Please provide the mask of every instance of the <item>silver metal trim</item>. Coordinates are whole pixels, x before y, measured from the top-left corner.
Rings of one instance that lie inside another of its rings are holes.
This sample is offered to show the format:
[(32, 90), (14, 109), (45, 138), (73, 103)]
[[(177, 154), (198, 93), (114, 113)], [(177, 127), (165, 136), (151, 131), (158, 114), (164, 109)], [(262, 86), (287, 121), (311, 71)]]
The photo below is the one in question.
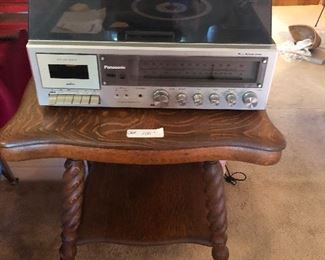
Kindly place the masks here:
[(195, 47), (196, 48), (200, 47), (205, 48), (236, 48), (259, 49), (272, 49), (276, 48), (275, 43), (269, 44), (236, 44), (232, 43), (228, 44), (208, 43), (173, 43), (165, 42), (167, 43), (155, 42), (150, 43), (140, 42), (118, 42), (96, 41), (84, 41), (62, 40), (29, 40), (27, 44), (39, 45), (66, 46), (64, 45), (71, 46), (76, 46), (74, 45), (83, 46), (95, 46), (118, 47), (151, 47), (178, 48), (182, 48), (186, 49)]

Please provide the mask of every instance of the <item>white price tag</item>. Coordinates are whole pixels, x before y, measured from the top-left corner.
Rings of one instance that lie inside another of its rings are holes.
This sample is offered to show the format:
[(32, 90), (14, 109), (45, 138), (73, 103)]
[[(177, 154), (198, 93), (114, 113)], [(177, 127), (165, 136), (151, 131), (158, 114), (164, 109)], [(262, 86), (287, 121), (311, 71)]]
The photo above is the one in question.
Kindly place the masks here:
[(130, 138), (163, 138), (164, 136), (164, 128), (160, 128), (156, 129), (131, 129), (127, 130), (127, 137)]

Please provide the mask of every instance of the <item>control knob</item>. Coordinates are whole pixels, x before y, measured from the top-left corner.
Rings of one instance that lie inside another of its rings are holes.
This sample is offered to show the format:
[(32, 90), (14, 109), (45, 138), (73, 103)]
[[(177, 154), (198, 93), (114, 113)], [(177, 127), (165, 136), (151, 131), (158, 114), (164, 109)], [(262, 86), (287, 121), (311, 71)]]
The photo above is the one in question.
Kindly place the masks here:
[(179, 105), (183, 106), (186, 105), (187, 99), (187, 95), (184, 93), (179, 93), (176, 97), (176, 101), (177, 101)]
[(252, 108), (256, 107), (258, 103), (258, 99), (256, 94), (254, 92), (250, 91), (249, 91), (245, 93), (244, 94), (242, 98), (243, 102), (247, 107)]
[(219, 105), (220, 101), (220, 98), (218, 94), (214, 93), (212, 93), (211, 95), (210, 93), (209, 99), (211, 104), (215, 105)]
[(228, 104), (228, 105), (233, 106), (237, 103), (237, 98), (235, 94), (234, 93), (230, 93), (226, 95), (226, 100)]
[(203, 103), (203, 95), (201, 93), (197, 93), (193, 95), (193, 101), (196, 106), (202, 105)]
[(169, 95), (167, 91), (163, 89), (158, 89), (153, 93), (153, 97), (154, 105), (157, 106), (167, 106), (169, 102)]

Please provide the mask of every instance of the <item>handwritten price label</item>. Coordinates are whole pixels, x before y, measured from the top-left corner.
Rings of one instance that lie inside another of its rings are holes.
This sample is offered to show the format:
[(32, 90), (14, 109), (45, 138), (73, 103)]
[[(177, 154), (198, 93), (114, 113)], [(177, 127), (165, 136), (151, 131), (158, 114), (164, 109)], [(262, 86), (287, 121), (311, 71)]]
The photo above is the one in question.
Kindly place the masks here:
[(131, 129), (127, 130), (127, 137), (130, 138), (163, 138), (164, 136), (164, 128), (160, 128), (156, 129)]

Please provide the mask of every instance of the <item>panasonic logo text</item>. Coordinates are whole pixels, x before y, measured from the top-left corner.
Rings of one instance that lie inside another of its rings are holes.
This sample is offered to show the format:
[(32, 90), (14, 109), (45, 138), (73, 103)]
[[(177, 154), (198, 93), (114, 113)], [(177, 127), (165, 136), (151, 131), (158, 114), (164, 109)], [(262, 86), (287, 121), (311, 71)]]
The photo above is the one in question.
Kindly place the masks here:
[(104, 69), (107, 70), (124, 70), (127, 68), (124, 66), (114, 66), (104, 65)]

